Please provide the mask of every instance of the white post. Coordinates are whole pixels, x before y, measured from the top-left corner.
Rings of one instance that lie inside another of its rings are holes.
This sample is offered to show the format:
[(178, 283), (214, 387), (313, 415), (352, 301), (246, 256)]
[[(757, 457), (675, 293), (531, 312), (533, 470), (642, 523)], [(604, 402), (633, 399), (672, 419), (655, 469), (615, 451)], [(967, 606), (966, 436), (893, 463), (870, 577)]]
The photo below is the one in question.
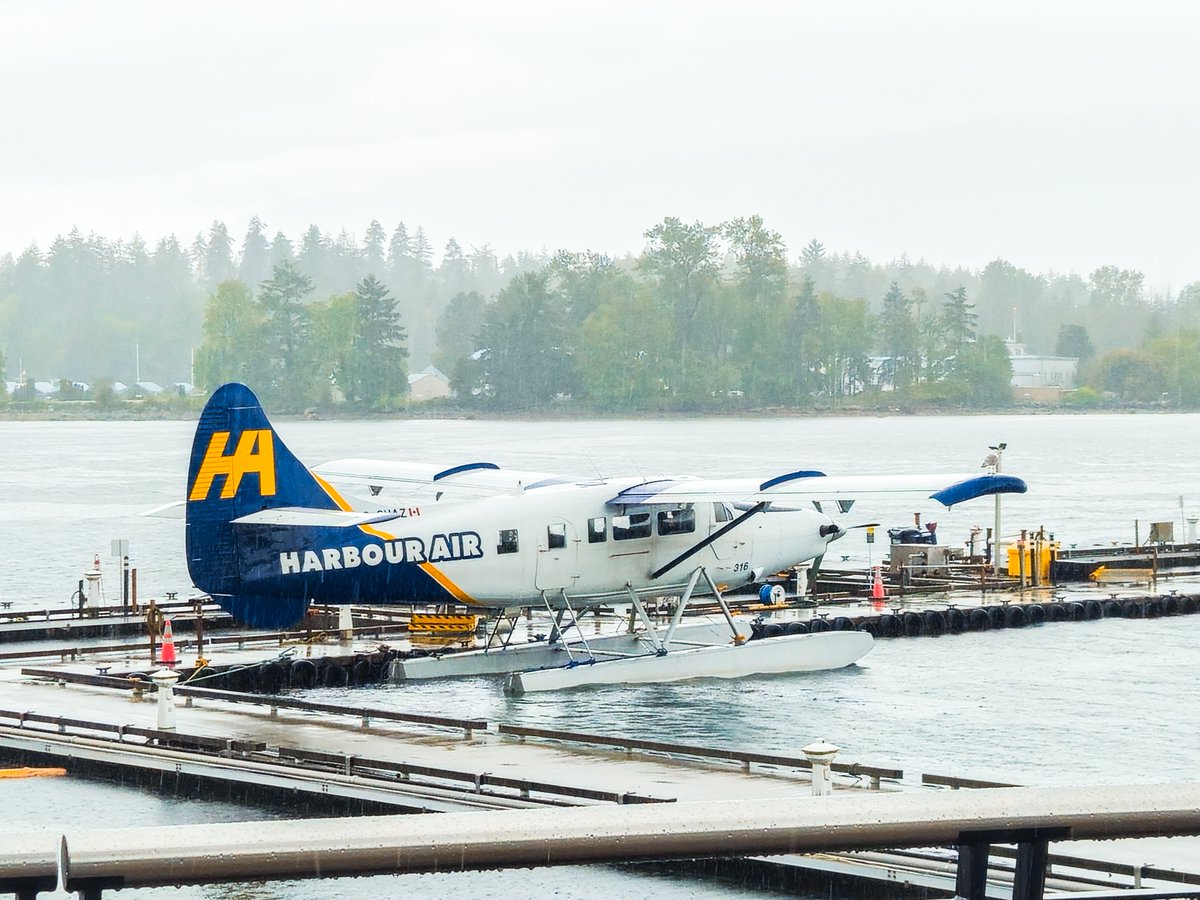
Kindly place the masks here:
[(174, 731), (176, 727), (176, 721), (173, 688), (179, 677), (178, 673), (168, 669), (161, 669), (150, 674), (157, 687), (158, 698), (157, 709), (157, 729)]
[(812, 765), (812, 796), (829, 796), (832, 792), (832, 783), (831, 764), (841, 749), (821, 739), (801, 749)]
[(341, 605), (339, 608), (339, 628), (343, 642), (350, 643), (353, 641), (353, 627), (352, 608), (348, 605)]
[(1188, 542), (1193, 544), (1197, 542), (1197, 523), (1200, 522), (1200, 517), (1193, 517), (1189, 516), (1187, 519), (1187, 538)]
[[(1001, 538), (1001, 493), (996, 493), (994, 499), (995, 505), (993, 539), (993, 565), (997, 575), (1002, 571)], [(985, 461), (985, 465), (989, 465), (993, 474), (1001, 474), (1002, 455), (1006, 447), (1006, 442), (1001, 442), (996, 446), (989, 448), (992, 452)]]

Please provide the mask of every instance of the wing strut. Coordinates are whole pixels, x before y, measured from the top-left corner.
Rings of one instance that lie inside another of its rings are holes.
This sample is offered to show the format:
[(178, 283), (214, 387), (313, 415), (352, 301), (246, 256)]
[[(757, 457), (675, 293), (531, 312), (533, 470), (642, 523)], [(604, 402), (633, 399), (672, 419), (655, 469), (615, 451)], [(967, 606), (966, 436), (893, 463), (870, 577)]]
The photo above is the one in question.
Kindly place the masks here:
[(736, 527), (754, 515), (765, 510), (770, 501), (761, 501), (721, 528), (679, 555), (652, 573), (651, 578), (656, 579), (710, 545)]

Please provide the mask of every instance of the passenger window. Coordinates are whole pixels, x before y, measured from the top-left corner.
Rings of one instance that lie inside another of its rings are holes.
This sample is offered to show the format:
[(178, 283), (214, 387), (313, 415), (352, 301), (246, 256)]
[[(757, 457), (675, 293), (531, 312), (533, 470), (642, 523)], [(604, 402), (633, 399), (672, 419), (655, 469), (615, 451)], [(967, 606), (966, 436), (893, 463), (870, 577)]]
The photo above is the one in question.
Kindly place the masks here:
[(660, 536), (690, 533), (695, 532), (695, 515), (692, 507), (677, 509), (665, 510), (658, 512), (658, 532)]
[(596, 517), (588, 519), (588, 543), (601, 543), (606, 541), (606, 530), (607, 522), (606, 517)]
[(561, 549), (566, 547), (566, 528), (565, 524), (559, 523), (548, 525), (547, 532), (547, 543), (548, 549)]
[(731, 521), (732, 517), (729, 508), (726, 504), (719, 502), (713, 503), (713, 521), (719, 523), (723, 523)]
[(651, 533), (651, 517), (649, 511), (630, 515), (613, 517), (612, 523), (613, 539), (618, 541), (649, 537)]
[(499, 535), (497, 549), (497, 554), (506, 554), (518, 552), (518, 533), (516, 529), (499, 530)]

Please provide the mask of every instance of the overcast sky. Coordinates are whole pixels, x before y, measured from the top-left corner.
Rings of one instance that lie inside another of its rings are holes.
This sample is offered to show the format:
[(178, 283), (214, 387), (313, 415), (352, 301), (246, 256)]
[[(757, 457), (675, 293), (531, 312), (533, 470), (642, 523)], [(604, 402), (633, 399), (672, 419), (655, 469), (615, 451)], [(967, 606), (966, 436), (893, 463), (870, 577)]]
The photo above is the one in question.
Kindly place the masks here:
[(667, 215), (710, 223), (756, 212), (784, 236), (794, 257), (810, 238), (883, 261), (905, 253), (937, 264), (981, 266), (997, 256), (1034, 271), (1090, 271), (1103, 263), (1141, 269), (1152, 286), (1178, 288), (1200, 276), (1200, 2), (1002, 2), (657, 3), (393, 2), (56, 2), (5, 0), (0, 4), (0, 254), (79, 228), (112, 237), (177, 235), (186, 242), (220, 218), (239, 241), (252, 214), (296, 240), (309, 223), (361, 236), (370, 220), (424, 226), (438, 250), (451, 235), (467, 248), (641, 251), (644, 231)]

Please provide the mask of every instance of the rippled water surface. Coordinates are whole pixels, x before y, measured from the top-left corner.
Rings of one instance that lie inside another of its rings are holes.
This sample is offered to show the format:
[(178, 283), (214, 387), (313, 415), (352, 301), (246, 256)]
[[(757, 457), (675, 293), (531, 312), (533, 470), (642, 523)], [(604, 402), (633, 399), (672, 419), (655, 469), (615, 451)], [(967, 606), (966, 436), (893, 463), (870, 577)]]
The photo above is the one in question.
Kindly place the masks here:
[[(818, 736), (842, 746), (844, 759), (925, 772), (1031, 783), (1087, 783), (1194, 779), (1200, 768), (1200, 725), (1192, 682), (1200, 666), (1200, 616), (1147, 620), (1110, 620), (948, 637), (880, 642), (858, 667), (830, 673), (584, 690), (569, 694), (507, 698), (493, 679), (422, 683), (353, 692), (352, 703), (542, 726), (792, 753)], [(1200, 417), (1189, 415), (932, 417), (564, 422), (404, 421), (385, 423), (284, 421), (280, 434), (307, 463), (350, 455), (459, 463), (481, 458), (520, 468), (591, 474), (771, 475), (806, 467), (837, 474), (976, 470), (990, 443), (1008, 442), (1003, 468), (1027, 479), (1029, 494), (1004, 500), (1004, 531), (1045, 526), (1069, 544), (1128, 542), (1151, 521), (1173, 521), (1178, 534), (1200, 503), (1196, 458)], [(141, 511), (182, 497), (191, 423), (1, 423), (0, 428), (0, 599), (21, 607), (64, 606), (95, 553), (106, 567), (110, 601), (118, 595), (109, 541), (127, 537), (143, 596), (190, 589), (182, 552), (182, 522), (136, 516)], [(238, 898), (404, 896), (586, 897), (625, 892), (667, 897), (728, 896), (741, 892), (732, 886), (600, 867), (564, 869), (122, 893), (126, 896)], [(1, 831), (252, 819), (278, 815), (268, 810), (160, 796), (141, 789), (70, 779), (0, 783)], [(928, 502), (859, 503), (846, 520), (906, 524), (915, 512), (939, 521), (944, 543), (961, 542), (972, 524), (991, 525), (993, 505), (989, 499), (946, 511)], [(852, 563), (865, 562), (868, 549), (857, 531), (839, 546)]]

